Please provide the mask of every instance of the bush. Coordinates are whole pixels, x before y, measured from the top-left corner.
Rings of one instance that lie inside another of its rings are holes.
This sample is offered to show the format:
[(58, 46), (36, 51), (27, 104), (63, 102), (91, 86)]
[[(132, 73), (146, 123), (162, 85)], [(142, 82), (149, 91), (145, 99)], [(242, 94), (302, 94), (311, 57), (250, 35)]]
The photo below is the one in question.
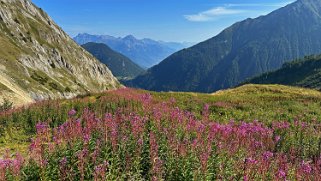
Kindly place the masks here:
[(9, 100), (5, 98), (3, 101), (4, 102), (0, 104), (0, 112), (8, 110), (13, 108), (13, 103), (9, 101)]

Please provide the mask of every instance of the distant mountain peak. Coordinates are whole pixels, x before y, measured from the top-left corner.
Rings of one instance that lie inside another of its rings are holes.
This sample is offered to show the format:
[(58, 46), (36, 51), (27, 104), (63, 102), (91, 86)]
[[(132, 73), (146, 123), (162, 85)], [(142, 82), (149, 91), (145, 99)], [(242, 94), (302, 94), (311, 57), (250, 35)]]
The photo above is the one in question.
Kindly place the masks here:
[(86, 33), (78, 33), (77, 37), (78, 36), (90, 36), (90, 34)]
[(96, 35), (84, 34), (80, 34), (73, 38), (77, 43), (81, 45), (85, 44), (89, 42), (103, 43), (109, 46), (111, 49), (124, 55), (131, 59), (135, 63), (144, 68), (149, 68), (154, 65), (157, 64), (164, 59), (175, 52), (190, 46), (192, 43), (184, 43), (168, 42), (158, 41), (147, 38), (142, 39), (138, 39), (132, 35), (125, 36), (124, 38), (116, 38), (112, 36), (106, 35)]
[(122, 39), (127, 40), (135, 41), (138, 40), (132, 35), (128, 35)]

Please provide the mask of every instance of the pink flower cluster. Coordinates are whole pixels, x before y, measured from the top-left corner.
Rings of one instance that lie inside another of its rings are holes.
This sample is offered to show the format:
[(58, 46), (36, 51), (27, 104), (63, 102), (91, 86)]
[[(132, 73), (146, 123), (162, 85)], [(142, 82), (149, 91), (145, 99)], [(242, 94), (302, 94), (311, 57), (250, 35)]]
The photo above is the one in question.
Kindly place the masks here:
[[(56, 160), (60, 180), (66, 180), (77, 174), (80, 181), (89, 178), (96, 180), (128, 178), (146, 178), (150, 180), (174, 179), (181, 179), (188, 176), (198, 180), (204, 180), (208, 179), (221, 180), (321, 180), (321, 162), (319, 144), (321, 130), (319, 123), (305, 123), (297, 121), (291, 122), (274, 122), (270, 124), (264, 124), (256, 120), (251, 122), (237, 121), (230, 121), (222, 124), (211, 119), (211, 106), (207, 104), (203, 105), (203, 109), (198, 115), (177, 107), (176, 100), (172, 99), (166, 102), (157, 101), (151, 94), (130, 89), (121, 89), (109, 94), (118, 95), (117, 99), (122, 99), (139, 103), (142, 107), (130, 112), (127, 104), (120, 104), (116, 111), (98, 117), (94, 110), (87, 109), (78, 113), (74, 108), (68, 112), (68, 121), (57, 127), (51, 129), (48, 123), (42, 121), (36, 125), (37, 133), (30, 146), (30, 160), (34, 160), (43, 171)], [(12, 158), (8, 156), (0, 161), (0, 177), (5, 178), (8, 172), (18, 177), (25, 162), (19, 154)], [(72, 149), (76, 149), (74, 153), (70, 153)]]

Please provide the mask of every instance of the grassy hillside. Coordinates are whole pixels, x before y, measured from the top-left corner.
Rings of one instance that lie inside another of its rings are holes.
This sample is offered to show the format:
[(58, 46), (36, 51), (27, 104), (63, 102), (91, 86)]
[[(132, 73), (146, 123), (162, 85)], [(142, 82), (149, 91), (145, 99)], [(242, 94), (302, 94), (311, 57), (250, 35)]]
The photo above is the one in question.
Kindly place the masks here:
[(284, 64), (281, 68), (275, 71), (262, 74), (262, 75), (258, 76), (246, 81), (246, 83), (265, 84), (277, 84), (297, 86), (301, 87), (310, 88), (321, 90), (321, 55), (317, 56), (307, 56), (305, 59), (299, 60)]
[[(183, 93), (158, 93), (132, 89), (121, 89), (104, 93), (89, 95), (70, 100), (49, 101), (37, 103), (25, 108), (21, 108), (7, 111), (0, 114), (0, 150), (4, 155), (4, 161), (0, 159), (0, 163), (6, 161), (11, 164), (7, 167), (7, 177), (17, 179), (58, 179), (67, 178), (72, 176), (78, 180), (97, 178), (112, 180), (122, 179), (147, 180), (154, 178), (169, 180), (202, 180), (206, 178), (216, 179), (237, 180), (245, 178), (254, 179), (272, 180), (286, 178), (291, 180), (302, 178), (321, 178), (319, 168), (315, 163), (319, 163), (321, 133), (319, 129), (321, 117), (321, 93), (315, 90), (275, 85), (246, 85), (241, 87), (211, 94)], [(19, 151), (23, 153), (24, 159), (18, 155), (13, 157), (7, 155), (6, 148), (10, 148), (9, 153)], [(291, 160), (289, 156), (293, 156), (297, 160)], [(13, 171), (13, 166), (21, 166)]]

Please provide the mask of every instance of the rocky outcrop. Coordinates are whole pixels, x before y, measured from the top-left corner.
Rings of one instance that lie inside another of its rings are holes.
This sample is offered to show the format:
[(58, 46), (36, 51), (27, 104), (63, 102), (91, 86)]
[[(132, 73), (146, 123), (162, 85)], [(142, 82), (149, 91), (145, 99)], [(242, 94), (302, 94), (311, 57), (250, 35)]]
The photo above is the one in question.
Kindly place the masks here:
[[(98, 92), (118, 88), (120, 84), (107, 67), (96, 59), (73, 41), (43, 10), (37, 7), (28, 0), (0, 0), (0, 52), (0, 103), (2, 98), (7, 96), (3, 93), (9, 90), (13, 94), (12, 86), (5, 85), (3, 82), (9, 78), (10, 83), (20, 88), (19, 92), (24, 91), (24, 96), (28, 96), (33, 100), (52, 98), (68, 98), (80, 94), (91, 92)], [(30, 100), (29, 98), (24, 100)]]

